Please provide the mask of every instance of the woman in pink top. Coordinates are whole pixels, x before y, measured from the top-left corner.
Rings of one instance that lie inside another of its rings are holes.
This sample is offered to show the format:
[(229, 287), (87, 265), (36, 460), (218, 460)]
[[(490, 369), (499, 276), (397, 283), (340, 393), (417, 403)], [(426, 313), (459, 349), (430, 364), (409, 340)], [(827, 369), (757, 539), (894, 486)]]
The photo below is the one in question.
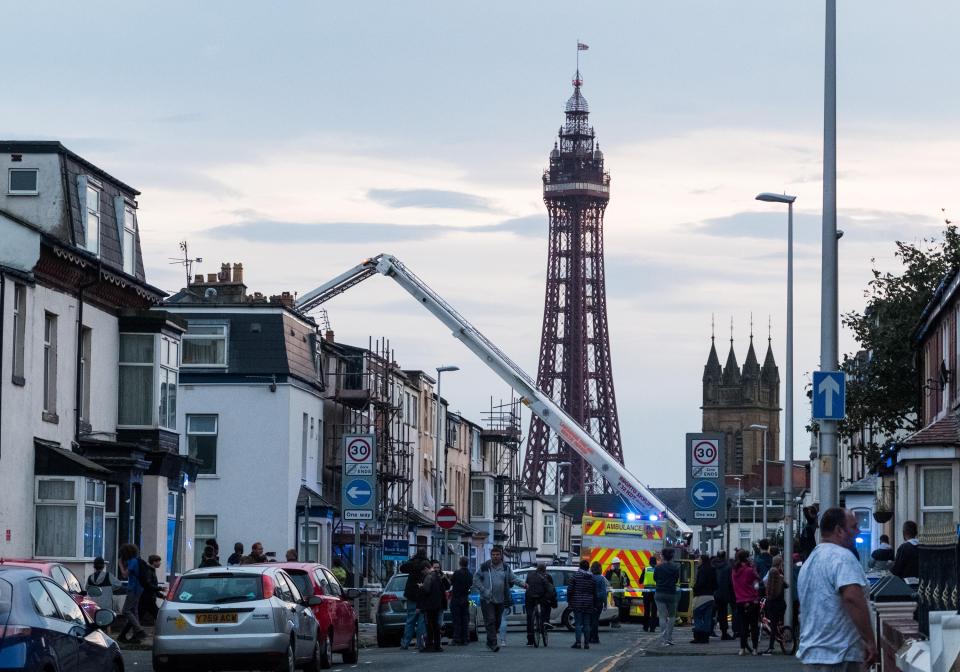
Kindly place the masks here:
[[(750, 560), (749, 554), (747, 550), (742, 549), (737, 552), (735, 564), (731, 574), (740, 626), (740, 655), (751, 653), (758, 655), (759, 628), (758, 615), (759, 592), (758, 591), (760, 578)], [(747, 638), (748, 628), (752, 644), (752, 649), (747, 647)]]

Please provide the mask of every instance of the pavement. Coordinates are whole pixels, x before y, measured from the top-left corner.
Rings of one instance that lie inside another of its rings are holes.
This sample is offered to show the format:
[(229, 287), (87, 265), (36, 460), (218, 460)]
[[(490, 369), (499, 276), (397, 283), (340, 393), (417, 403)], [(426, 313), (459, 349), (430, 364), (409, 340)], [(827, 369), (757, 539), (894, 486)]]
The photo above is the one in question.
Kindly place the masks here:
[[(421, 654), (412, 649), (405, 652), (397, 647), (379, 648), (375, 646), (375, 625), (362, 623), (360, 661), (353, 665), (342, 664), (339, 655), (335, 655), (334, 672), (362, 669), (410, 672), (489, 672), (492, 666), (506, 670), (547, 670), (553, 672), (639, 672), (671, 670), (686, 671), (709, 666), (709, 672), (741, 672), (775, 670), (801, 670), (796, 658), (782, 655), (740, 657), (738, 642), (713, 640), (707, 645), (690, 645), (691, 633), (690, 627), (677, 627), (674, 632), (674, 647), (657, 646), (658, 634), (644, 633), (638, 624), (626, 624), (618, 629), (600, 628), (600, 645), (592, 645), (589, 650), (571, 650), (573, 634), (564, 630), (551, 631), (548, 648), (536, 648), (525, 646), (526, 638), (523, 629), (511, 630), (507, 636), (507, 644), (498, 652), (489, 651), (482, 642), (463, 647), (444, 646), (444, 653)], [(128, 672), (152, 672), (150, 649), (145, 643), (134, 648), (124, 646), (123, 654)]]

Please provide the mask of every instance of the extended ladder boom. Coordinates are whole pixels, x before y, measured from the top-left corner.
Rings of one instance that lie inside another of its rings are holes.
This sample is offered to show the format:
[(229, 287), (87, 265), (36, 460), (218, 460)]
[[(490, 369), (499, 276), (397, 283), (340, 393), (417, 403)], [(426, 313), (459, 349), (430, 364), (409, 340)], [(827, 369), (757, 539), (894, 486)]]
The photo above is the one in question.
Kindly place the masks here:
[(522, 401), (566, 443), (576, 451), (609, 483), (613, 490), (644, 516), (665, 511), (682, 533), (691, 533), (689, 526), (672, 511), (624, 467), (608, 454), (598, 442), (546, 394), (539, 390), (534, 381), (513, 361), (425, 283), (393, 256), (381, 254), (362, 263), (305, 295), (297, 301), (297, 307), (306, 312), (378, 272), (394, 280), (451, 330), (454, 337), (461, 341), (505, 382), (520, 393)]

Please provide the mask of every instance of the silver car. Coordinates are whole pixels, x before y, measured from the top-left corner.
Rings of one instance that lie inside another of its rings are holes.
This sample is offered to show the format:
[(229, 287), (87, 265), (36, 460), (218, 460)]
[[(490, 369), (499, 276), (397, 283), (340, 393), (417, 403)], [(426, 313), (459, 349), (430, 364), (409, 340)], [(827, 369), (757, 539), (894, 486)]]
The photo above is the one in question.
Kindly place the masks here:
[(267, 566), (198, 569), (188, 572), (175, 581), (157, 615), (153, 651), (153, 670), (163, 672), (195, 667), (206, 669), (265, 669), (292, 672), (297, 666), (312, 672), (321, 668), (320, 645), (317, 640), (317, 622), (310, 608), (319, 597), (304, 597), (283, 569)]

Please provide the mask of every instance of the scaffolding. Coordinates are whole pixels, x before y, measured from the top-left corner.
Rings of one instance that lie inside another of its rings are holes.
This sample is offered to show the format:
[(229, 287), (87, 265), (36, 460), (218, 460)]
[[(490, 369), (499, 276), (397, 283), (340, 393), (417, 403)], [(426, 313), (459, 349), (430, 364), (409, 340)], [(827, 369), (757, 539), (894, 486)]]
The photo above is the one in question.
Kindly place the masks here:
[(518, 537), (518, 530), (522, 524), (523, 510), (520, 488), (520, 451), (523, 441), (521, 430), (521, 411), (520, 398), (511, 391), (511, 399), (506, 402), (502, 400), (496, 405), (491, 397), (489, 411), (481, 412), (482, 422), (481, 439), (489, 453), (494, 479), (494, 519), (495, 523), (494, 542), (503, 546), (507, 561), (519, 561), (524, 550)]
[(361, 535), (361, 549), (354, 549), (354, 535), (344, 535), (342, 518), (335, 531), (334, 551), (352, 572), (356, 572), (369, 581), (386, 581), (383, 548), (385, 539), (406, 540), (414, 453), (411, 429), (404, 416), (404, 385), (405, 375), (395, 363), (394, 354), (387, 339), (381, 338), (375, 341), (371, 337), (367, 349), (339, 344), (328, 345), (339, 362), (331, 373), (333, 412), (329, 418), (326, 451), (330, 487), (325, 490), (338, 502), (342, 483), (343, 436), (351, 434), (373, 434), (376, 442), (377, 509), (373, 521), (368, 522)]

